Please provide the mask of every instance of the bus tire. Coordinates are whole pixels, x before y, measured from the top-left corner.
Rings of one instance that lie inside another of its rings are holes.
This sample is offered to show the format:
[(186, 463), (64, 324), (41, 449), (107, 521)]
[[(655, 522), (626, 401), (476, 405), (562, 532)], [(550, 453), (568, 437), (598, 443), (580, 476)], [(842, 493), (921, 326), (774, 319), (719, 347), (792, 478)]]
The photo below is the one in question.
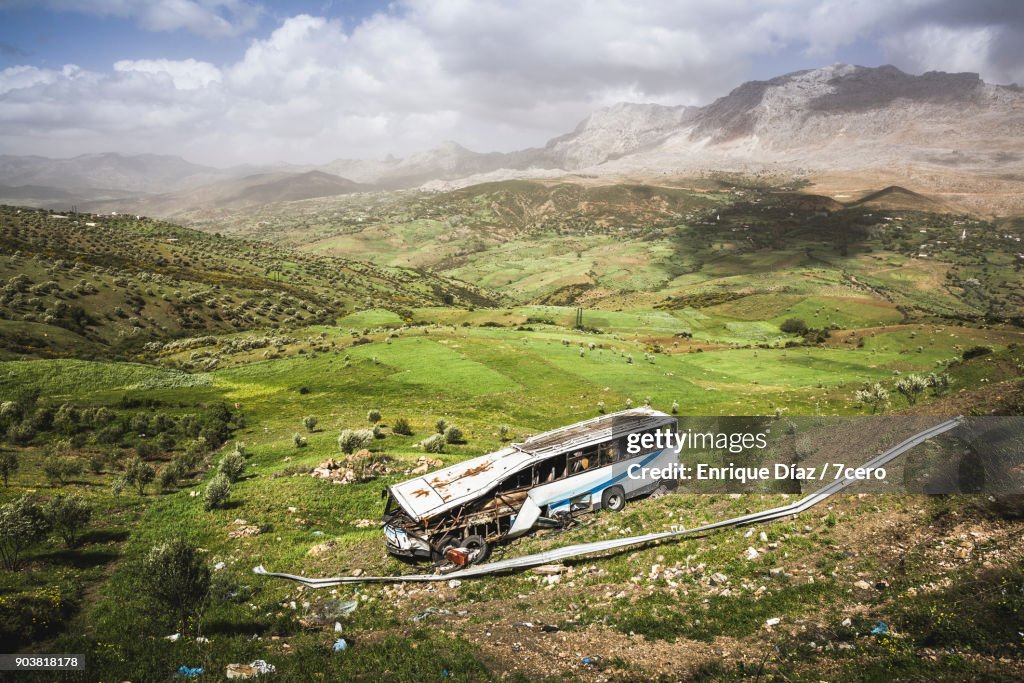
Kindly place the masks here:
[(462, 540), (460, 546), (465, 548), (472, 552), (476, 552), (475, 556), (472, 560), (472, 564), (478, 564), (486, 561), (490, 555), (491, 550), (490, 546), (484, 537), (477, 535), (471, 535)]
[(450, 548), (460, 546), (457, 540), (454, 536), (449, 534), (443, 537), (431, 550), (431, 558), (433, 562), (446, 562), (445, 551)]
[(602, 494), (601, 503), (602, 509), (607, 509), (616, 512), (623, 510), (626, 504), (626, 497), (623, 488), (619, 486), (613, 486), (604, 490)]

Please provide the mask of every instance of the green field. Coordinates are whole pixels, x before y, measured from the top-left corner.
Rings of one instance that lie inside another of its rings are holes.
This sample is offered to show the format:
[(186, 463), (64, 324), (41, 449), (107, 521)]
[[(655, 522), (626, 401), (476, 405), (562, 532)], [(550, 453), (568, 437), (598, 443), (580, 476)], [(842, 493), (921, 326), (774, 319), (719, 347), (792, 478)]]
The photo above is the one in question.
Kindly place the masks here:
[[(41, 212), (0, 210), (0, 454), (18, 461), (0, 501), (79, 494), (94, 510), (79, 542), (68, 549), (54, 533), (28, 547), (19, 571), (0, 570), (0, 634), (7, 652), (84, 652), (89, 672), (65, 680), (172, 680), (179, 666), (203, 666), (215, 681), (229, 664), (264, 659), (278, 668), (273, 680), (758, 680), (842, 680), (879, 677), (1011, 680), (1024, 675), (1018, 626), (1024, 619), (1021, 524), (971, 497), (845, 496), (795, 519), (577, 562), (556, 582), (528, 572), (426, 588), (360, 585), (316, 592), (251, 574), (253, 565), (309, 575), (414, 571), (384, 552), (379, 523), (382, 487), (408, 478), (439, 418), (463, 430), (465, 438), (438, 455), (447, 465), (500, 448), (503, 425), (514, 442), (553, 427), (643, 404), (688, 416), (766, 416), (784, 430), (787, 417), (865, 414), (855, 392), (876, 382), (889, 396), (875, 411), (906, 415), (1021, 414), (1024, 402), (1020, 272), (1005, 245), (973, 226), (971, 241), (956, 243), (961, 218), (905, 211), (883, 231), (854, 209), (823, 216), (790, 191), (705, 181), (694, 189), (497, 183), (446, 193), (401, 193), (297, 202), (196, 224), (219, 237), (152, 220), (107, 219), (98, 236)], [(623, 513), (587, 514), (568, 530), (539, 533), (495, 549), (499, 559), (578, 542), (697, 524), (783, 504), (784, 495), (679, 495), (632, 502)], [(215, 583), (190, 633), (175, 642), (164, 639), (177, 629), (139, 583), (142, 562), (153, 546), (178, 534), (197, 545)], [(308, 475), (320, 462), (344, 458), (337, 444), (341, 430), (368, 428), (371, 409), (383, 416), (370, 450), (390, 471), (363, 481), (337, 485)], [(220, 464), (240, 441), (246, 466), (223, 505), (206, 511), (203, 501)], [(143, 489), (113, 487), (141, 462), (158, 477)], [(931, 379), (927, 389), (908, 398), (896, 388), (908, 375)], [(351, 647), (333, 653), (336, 620)], [(78, 472), (56, 476), (54, 462), (78, 464)], [(339, 600), (359, 601), (349, 616), (336, 615)], [(885, 638), (869, 635), (879, 620), (893, 627)], [(409, 421), (411, 436), (392, 431), (399, 417)]]

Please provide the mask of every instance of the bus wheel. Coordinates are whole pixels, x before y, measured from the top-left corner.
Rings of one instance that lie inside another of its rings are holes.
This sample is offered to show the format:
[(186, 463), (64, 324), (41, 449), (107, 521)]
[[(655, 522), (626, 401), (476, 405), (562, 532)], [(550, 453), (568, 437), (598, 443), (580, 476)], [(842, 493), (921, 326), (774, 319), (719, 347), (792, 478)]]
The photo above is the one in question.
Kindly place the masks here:
[(604, 490), (602, 494), (602, 509), (607, 509), (616, 512), (623, 510), (626, 504), (626, 498), (624, 490), (619, 486), (613, 486)]
[(488, 559), (491, 550), (490, 546), (482, 536), (476, 535), (471, 535), (462, 540), (460, 545), (470, 551), (472, 564), (482, 563)]
[(451, 535), (446, 535), (431, 549), (431, 559), (435, 562), (446, 562), (445, 552), (450, 548), (458, 547), (459, 545), (455, 537)]

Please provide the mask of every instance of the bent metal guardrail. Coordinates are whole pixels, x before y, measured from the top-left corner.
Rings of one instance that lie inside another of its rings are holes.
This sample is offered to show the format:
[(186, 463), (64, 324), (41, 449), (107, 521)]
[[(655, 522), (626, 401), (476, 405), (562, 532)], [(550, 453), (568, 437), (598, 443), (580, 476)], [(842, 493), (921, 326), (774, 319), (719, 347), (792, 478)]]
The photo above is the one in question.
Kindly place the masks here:
[[(801, 513), (836, 494), (858, 480), (847, 478), (829, 484), (791, 504), (691, 528), (566, 546), (543, 552), (475, 566), (445, 574), (416, 574), (385, 576), (344, 576), (325, 578), (314, 578), (284, 573), (267, 571), (261, 564), (253, 569), (254, 574), (291, 580), (312, 588), (324, 588), (353, 583), (427, 582), (471, 578), (523, 569), (582, 556), (670, 539), (675, 539), (729, 527), (735, 527), (770, 521)], [(961, 418), (954, 418), (938, 424), (911, 437), (862, 465), (866, 469), (881, 467), (923, 442), (960, 426)]]

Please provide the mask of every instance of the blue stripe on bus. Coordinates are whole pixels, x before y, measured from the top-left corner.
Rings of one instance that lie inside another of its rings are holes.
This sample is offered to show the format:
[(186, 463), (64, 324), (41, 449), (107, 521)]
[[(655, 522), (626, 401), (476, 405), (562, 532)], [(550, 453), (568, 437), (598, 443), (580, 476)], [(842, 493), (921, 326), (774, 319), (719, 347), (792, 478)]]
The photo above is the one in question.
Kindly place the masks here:
[[(592, 488), (588, 491), (577, 493), (567, 498), (557, 502), (548, 504), (548, 507), (555, 508), (568, 504), (572, 499), (582, 495), (591, 495), (606, 488), (627, 477), (629, 468), (634, 465), (629, 465), (624, 472)], [(640, 467), (644, 467), (657, 457), (664, 452), (664, 449), (654, 452), (639, 464)]]

